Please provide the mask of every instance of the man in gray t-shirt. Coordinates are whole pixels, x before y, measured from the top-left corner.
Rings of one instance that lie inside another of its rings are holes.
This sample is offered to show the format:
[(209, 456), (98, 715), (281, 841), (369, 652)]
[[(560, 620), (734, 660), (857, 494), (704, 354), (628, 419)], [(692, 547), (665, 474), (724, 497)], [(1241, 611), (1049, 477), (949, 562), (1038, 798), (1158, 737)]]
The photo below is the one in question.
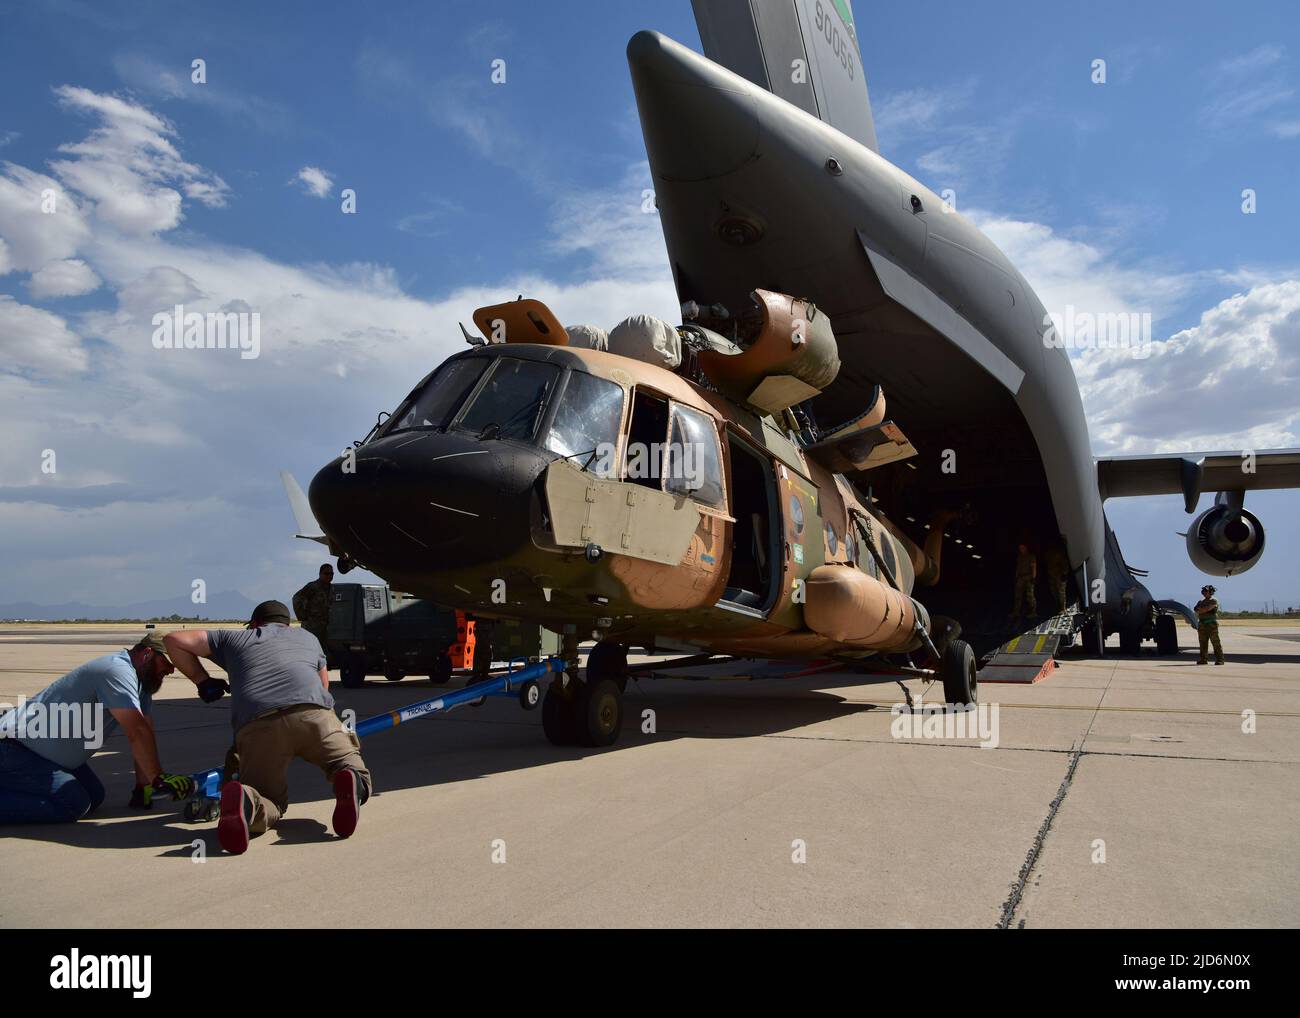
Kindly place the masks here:
[[(193, 630), (170, 633), (165, 638), (169, 654), (176, 667), (197, 685), (200, 697), (209, 703), (230, 692), (239, 777), (223, 785), (218, 836), (223, 848), (238, 855), (247, 849), (250, 836), (274, 827), (288, 807), (287, 770), (297, 756), (319, 766), (334, 786), (336, 804), (333, 819), (334, 832), (344, 839), (355, 831), (360, 806), (369, 796), (372, 784), (354, 733), (347, 731), (334, 713), (324, 652), (314, 634), (291, 626), (287, 607), (276, 600), (259, 604), (245, 630)], [(209, 677), (198, 658), (208, 658), (226, 671), (229, 682)]]

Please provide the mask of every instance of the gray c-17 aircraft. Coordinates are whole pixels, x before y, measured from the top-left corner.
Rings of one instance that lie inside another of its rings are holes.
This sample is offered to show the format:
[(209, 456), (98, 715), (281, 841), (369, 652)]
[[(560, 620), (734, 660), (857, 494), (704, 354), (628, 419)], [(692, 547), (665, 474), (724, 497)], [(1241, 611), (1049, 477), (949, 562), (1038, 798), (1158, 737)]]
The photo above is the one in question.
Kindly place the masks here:
[[(1017, 633), (1007, 618), (1017, 546), (1066, 559), (1072, 624), (1095, 654), (1113, 632), (1126, 652), (1152, 637), (1163, 654), (1177, 649), (1172, 612), (1192, 615), (1176, 602), (1155, 602), (1124, 559), (1102, 509), (1106, 498), (1181, 492), (1190, 515), (1204, 492), (1218, 494), (1187, 530), (1188, 553), (1203, 572), (1230, 577), (1251, 567), (1263, 553), (1264, 527), (1242, 504), (1246, 490), (1300, 486), (1300, 450), (1255, 451), (1248, 462), (1239, 451), (1093, 459), (1078, 384), (1044, 307), (1022, 275), (977, 228), (878, 152), (863, 69), (848, 0), (694, 0), (705, 56), (652, 31), (631, 38), (628, 57), (683, 325), (636, 321), (602, 349), (582, 349), (542, 303), (525, 299), (475, 311), (483, 335), (424, 379), (349, 455), (322, 468), (310, 486), (311, 510), (342, 572), (360, 563), (400, 588), (480, 615), (537, 621), (564, 633), (574, 658), (578, 632), (600, 636), (583, 682), (543, 709), (549, 737), (571, 742), (578, 715), (597, 717), (579, 741), (605, 745), (617, 735), (618, 703), (592, 701), (594, 677), (625, 681), (627, 646), (761, 657), (876, 658), (885, 672), (942, 675), (949, 702), (975, 700), (974, 659)], [(667, 468), (647, 480), (629, 473), (630, 451), (638, 441), (691, 444), (708, 451), (697, 485), (680, 486)], [(604, 471), (591, 468), (601, 436), (614, 452)], [(924, 607), (912, 595), (913, 583), (927, 587)], [(498, 580), (508, 592), (503, 602), (488, 590)]]

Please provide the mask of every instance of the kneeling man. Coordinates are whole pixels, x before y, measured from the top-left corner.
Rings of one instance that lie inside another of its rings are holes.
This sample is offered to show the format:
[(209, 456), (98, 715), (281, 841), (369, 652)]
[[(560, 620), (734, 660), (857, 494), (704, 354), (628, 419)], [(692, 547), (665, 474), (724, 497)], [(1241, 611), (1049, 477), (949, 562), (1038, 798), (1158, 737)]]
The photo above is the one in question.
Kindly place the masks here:
[(166, 793), (177, 799), (189, 797), (195, 790), (191, 778), (162, 771), (150, 712), (152, 697), (173, 669), (160, 636), (151, 632), (130, 649), (98, 657), (70, 671), (30, 699), (0, 716), (0, 823), (43, 823), (77, 821), (103, 803), (105, 790), (87, 762), (119, 724), (127, 736), (135, 766), (136, 786), (129, 806), (148, 809), (154, 793)]
[[(288, 608), (279, 601), (267, 601), (257, 605), (245, 630), (193, 630), (170, 633), (164, 640), (175, 666), (198, 686), (200, 696), (209, 703), (230, 690), (240, 777), (223, 785), (218, 837), (223, 849), (236, 855), (247, 850), (250, 837), (275, 826), (288, 807), (287, 770), (295, 756), (319, 766), (333, 786), (336, 802), (332, 825), (339, 838), (350, 837), (357, 825), (359, 808), (371, 794), (371, 778), (359, 752), (359, 739), (345, 728), (334, 711), (324, 653), (316, 637), (301, 628), (291, 628)], [(209, 658), (227, 672), (230, 684), (208, 676), (198, 658)]]

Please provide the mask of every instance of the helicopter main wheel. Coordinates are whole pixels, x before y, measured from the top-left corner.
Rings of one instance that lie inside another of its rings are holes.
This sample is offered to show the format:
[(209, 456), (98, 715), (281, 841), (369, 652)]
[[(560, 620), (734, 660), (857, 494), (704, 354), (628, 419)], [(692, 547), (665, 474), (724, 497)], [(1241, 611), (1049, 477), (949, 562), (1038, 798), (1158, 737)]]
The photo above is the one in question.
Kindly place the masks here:
[(1120, 638), (1120, 649), (1122, 654), (1135, 657), (1140, 654), (1141, 644), (1141, 636), (1140, 632), (1134, 631), (1121, 631)]
[(576, 726), (575, 696), (566, 696), (560, 687), (559, 677), (548, 685), (542, 700), (542, 722), (545, 735), (552, 744), (558, 746), (567, 746), (574, 745), (577, 737)]
[(939, 671), (944, 685), (945, 700), (950, 704), (959, 705), (975, 704), (977, 700), (978, 683), (977, 674), (977, 664), (974, 653), (969, 644), (961, 640), (951, 640), (941, 655)]
[(621, 731), (623, 714), (623, 692), (616, 680), (608, 678), (602, 678), (585, 684), (578, 690), (574, 702), (577, 741), (579, 745), (596, 748), (611, 746), (616, 742)]
[(1175, 618), (1168, 614), (1162, 614), (1156, 617), (1155, 626), (1155, 637), (1158, 655), (1176, 655), (1179, 650)]
[(625, 691), (628, 678), (628, 648), (621, 644), (604, 641), (595, 645), (589, 653), (586, 666), (588, 684), (593, 683), (602, 679), (610, 679), (618, 685), (620, 693)]
[(405, 672), (399, 667), (393, 666), (385, 667), (384, 675), (385, 679), (390, 682), (395, 682), (400, 681), (405, 678)]

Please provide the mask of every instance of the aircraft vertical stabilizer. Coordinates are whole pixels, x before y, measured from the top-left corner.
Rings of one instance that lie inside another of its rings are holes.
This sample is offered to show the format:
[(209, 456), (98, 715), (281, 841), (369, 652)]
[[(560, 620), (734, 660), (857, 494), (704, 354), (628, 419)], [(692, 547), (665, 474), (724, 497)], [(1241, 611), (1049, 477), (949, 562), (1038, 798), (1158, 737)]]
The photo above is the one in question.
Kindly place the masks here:
[(706, 57), (811, 114), (877, 153), (878, 149), (867, 86), (849, 0), (691, 0)]

